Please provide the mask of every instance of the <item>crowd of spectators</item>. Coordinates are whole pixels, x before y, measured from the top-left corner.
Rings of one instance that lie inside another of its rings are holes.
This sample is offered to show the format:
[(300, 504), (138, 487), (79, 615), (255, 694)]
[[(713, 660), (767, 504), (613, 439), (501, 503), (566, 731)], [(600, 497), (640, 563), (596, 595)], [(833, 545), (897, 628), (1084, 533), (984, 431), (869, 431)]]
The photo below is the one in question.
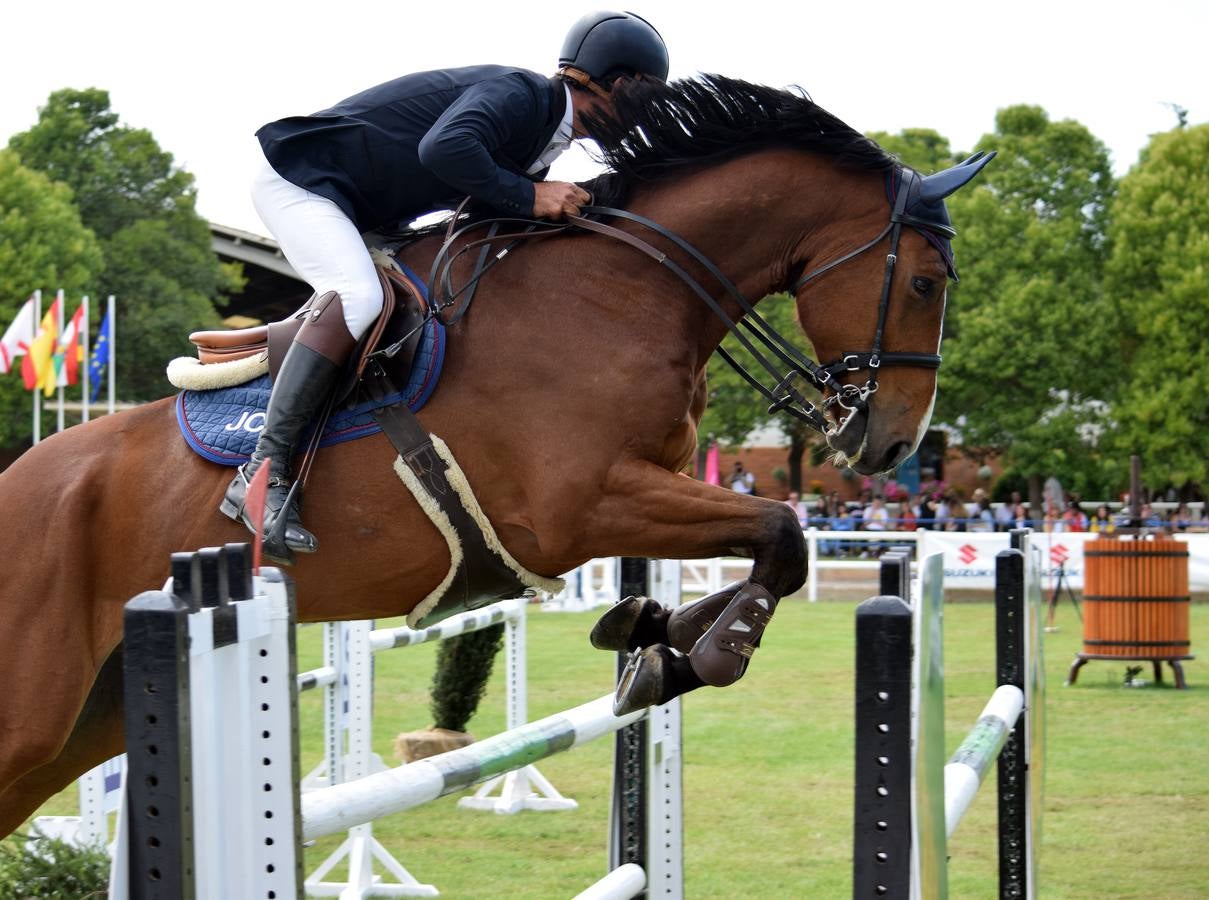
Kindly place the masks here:
[[(924, 489), (909, 498), (904, 495), (888, 498), (867, 489), (859, 501), (843, 501), (836, 490), (808, 504), (792, 491), (785, 502), (795, 511), (802, 527), (831, 531), (913, 531), (920, 529), (966, 532), (1004, 532), (1024, 526), (1049, 533), (1069, 532), (1111, 533), (1130, 524), (1127, 502), (1115, 509), (1099, 503), (1090, 514), (1078, 497), (1068, 495), (1060, 504), (1047, 500), (1042, 518), (1034, 520), (1019, 493), (1013, 492), (1007, 501), (992, 504), (984, 489), (976, 489), (968, 502), (951, 490)], [(1209, 522), (1201, 505), (1165, 504), (1171, 509), (1161, 509), (1146, 502), (1140, 508), (1142, 527), (1159, 532), (1209, 532)], [(820, 552), (826, 555), (874, 555), (879, 546), (865, 541), (841, 541), (820, 541)]]

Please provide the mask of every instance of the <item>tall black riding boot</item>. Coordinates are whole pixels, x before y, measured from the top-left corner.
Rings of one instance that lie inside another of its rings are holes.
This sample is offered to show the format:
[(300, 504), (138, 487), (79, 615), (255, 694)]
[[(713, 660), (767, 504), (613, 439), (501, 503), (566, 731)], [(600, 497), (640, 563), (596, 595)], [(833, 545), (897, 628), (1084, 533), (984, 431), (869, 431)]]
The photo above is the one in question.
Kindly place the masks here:
[[(300, 516), (301, 487), (290, 496), (293, 480), (292, 461), (302, 433), (325, 405), (355, 344), (345, 322), (339, 295), (330, 291), (315, 302), (285, 356), (274, 383), (266, 413), (265, 425), (249, 462), (240, 467), (228, 488), (220, 508), (222, 513), (253, 528), (245, 506), (245, 495), (252, 477), (266, 459), (270, 460), (270, 477), (266, 496), (264, 521), (265, 549), (271, 556), (290, 561), (293, 551), (312, 553), (318, 549), (318, 539), (303, 527)], [(285, 523), (281, 542), (273, 542), (269, 538), (282, 515)]]

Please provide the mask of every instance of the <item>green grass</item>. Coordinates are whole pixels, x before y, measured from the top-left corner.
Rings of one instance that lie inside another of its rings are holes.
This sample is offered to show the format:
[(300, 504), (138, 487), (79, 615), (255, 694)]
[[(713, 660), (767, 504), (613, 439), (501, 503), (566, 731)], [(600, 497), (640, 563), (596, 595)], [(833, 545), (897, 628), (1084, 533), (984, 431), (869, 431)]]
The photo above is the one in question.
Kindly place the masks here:
[[(684, 718), (686, 895), (693, 898), (843, 898), (851, 894), (853, 604), (788, 602), (782, 604), (748, 675), (731, 689), (699, 691), (686, 699)], [(1046, 635), (1048, 745), (1041, 853), (1041, 898), (1201, 898), (1209, 896), (1209, 856), (1201, 845), (1209, 825), (1209, 677), (1198, 660), (1185, 665), (1191, 689), (1123, 688), (1124, 663), (1094, 661), (1085, 666), (1075, 687), (1061, 685), (1079, 642), (1079, 627), (1069, 607), (1061, 608), (1061, 632)], [(502, 816), (456, 808), (456, 795), (375, 824), (375, 834), (420, 880), (436, 883), (445, 898), (567, 898), (603, 874), (612, 742), (603, 740), (540, 762), (538, 767), (562, 793), (580, 803), (576, 811)], [(601, 696), (609, 689), (613, 659), (586, 644), (593, 615), (534, 613), (528, 618), (529, 716), (535, 719)], [(950, 751), (973, 723), (993, 687), (993, 623), (990, 603), (963, 603), (946, 606), (946, 719)], [(436, 646), (426, 645), (378, 655), (374, 748), (390, 763), (394, 735), (430, 724), (426, 697)], [(993, 773), (950, 843), (950, 895), (958, 899), (997, 896)], [(321, 713), (317, 694), (302, 697), (303, 772), (321, 757)], [(482, 738), (504, 727), (501, 685), (494, 680), (470, 729)], [(300, 670), (319, 662), (319, 628), (307, 626), (300, 634)], [(1209, 634), (1209, 605), (1193, 606), (1193, 638)], [(330, 837), (307, 852), (308, 872), (339, 842)], [(69, 813), (75, 801), (70, 790), (51, 801), (44, 813)]]

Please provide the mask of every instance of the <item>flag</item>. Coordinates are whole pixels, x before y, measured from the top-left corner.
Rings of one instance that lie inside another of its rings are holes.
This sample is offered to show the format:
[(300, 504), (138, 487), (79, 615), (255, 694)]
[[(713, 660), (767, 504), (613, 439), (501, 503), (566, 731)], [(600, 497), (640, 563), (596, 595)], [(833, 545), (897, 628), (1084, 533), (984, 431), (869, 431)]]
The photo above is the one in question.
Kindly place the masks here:
[(720, 456), (718, 445), (716, 441), (711, 443), (706, 458), (704, 480), (707, 484), (716, 485), (721, 485), (719, 470)]
[(111, 361), (110, 324), (109, 314), (107, 311), (98, 330), (89, 363), (89, 379), (91, 387), (91, 393), (90, 402), (95, 402), (99, 394), (105, 372)]
[(71, 319), (66, 325), (63, 333), (58, 340), (55, 361), (57, 373), (56, 384), (61, 387), (75, 385), (79, 379), (79, 367), (83, 354), (81, 343), (85, 306), (82, 302)]
[(36, 299), (32, 295), (24, 304), (11, 324), (0, 340), (0, 374), (7, 374), (13, 370), (15, 358), (26, 353), (35, 336), (37, 320)]
[(58, 320), (59, 300), (57, 297), (42, 319), (41, 328), (31, 343), (22, 362), (22, 373), (26, 389), (31, 391), (41, 387), (47, 397), (53, 395), (56, 385), (56, 374), (52, 357), (58, 332)]

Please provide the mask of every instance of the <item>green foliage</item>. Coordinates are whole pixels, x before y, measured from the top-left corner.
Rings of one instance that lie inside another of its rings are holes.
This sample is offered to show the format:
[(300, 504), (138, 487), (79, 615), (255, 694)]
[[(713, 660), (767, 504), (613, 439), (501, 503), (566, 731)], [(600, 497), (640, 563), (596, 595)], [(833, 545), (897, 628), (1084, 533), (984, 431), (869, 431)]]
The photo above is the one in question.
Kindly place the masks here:
[[(238, 272), (221, 267), (211, 249), (208, 225), (196, 212), (193, 176), (174, 166), (172, 154), (161, 150), (149, 131), (124, 126), (110, 109), (108, 92), (96, 88), (84, 90), (65, 89), (52, 94), (33, 128), (12, 138), (9, 145), (20, 153), (24, 163), (73, 188), (83, 222), (100, 237), (105, 264), (103, 276), (92, 285), (94, 296), (118, 296), (119, 391), (123, 399), (154, 399), (173, 391), (163, 375), (164, 366), (173, 357), (188, 351), (187, 332), (218, 325), (212, 301), (222, 292), (240, 289)], [(94, 325), (100, 321), (100, 304), (95, 304)]]
[(1089, 494), (1106, 492), (1123, 472), (1116, 458), (1103, 446), (1118, 372), (1104, 362), (1118, 356), (1119, 332), (1114, 304), (1104, 295), (1102, 270), (1107, 242), (1107, 213), (1115, 190), (1105, 146), (1076, 121), (1052, 122), (1039, 106), (1013, 106), (998, 112), (995, 132), (979, 141), (979, 149), (997, 149), (1000, 155), (972, 184), (948, 199), (951, 215), (959, 233), (954, 246), (963, 281), (950, 289), (936, 419), (960, 425), (966, 445), (1001, 450), (1005, 463), (1026, 472), (1058, 475), (1064, 483), (1082, 481)]
[(92, 897), (101, 898), (107, 896), (110, 859), (103, 847), (79, 849), (58, 839), (42, 838), (37, 843), (39, 853), (34, 853), (24, 841), (0, 843), (0, 900), (79, 900)]
[(1114, 440), (1121, 454), (1139, 453), (1149, 482), (1169, 478), (1172, 483), (1209, 482), (1209, 463), (1204, 452), (1204, 439), (1209, 430), (1209, 354), (1204, 337), (1209, 328), (1209, 159), (1209, 124), (1155, 135), (1136, 166), (1122, 181), (1112, 212), (1112, 254), (1107, 265), (1108, 281), (1119, 304), (1123, 346), (1117, 376), (1128, 378), (1117, 414), (1118, 430)]
[(28, 131), (12, 136), (10, 146), (30, 165), (72, 188), (83, 219), (103, 240), (147, 217), (157, 217), (179, 211), (193, 212), (194, 193), (193, 176), (173, 166), (173, 155), (161, 150), (149, 131), (120, 125), (118, 115), (111, 110), (108, 91), (92, 88), (84, 90), (62, 89), (51, 94), (46, 105), (39, 110), (39, 122)]
[[(72, 313), (81, 293), (90, 289), (102, 269), (101, 251), (93, 233), (83, 225), (68, 187), (51, 181), (47, 176), (23, 165), (15, 152), (0, 149), (0, 333), (6, 330), (23, 303), (37, 287), (44, 291), (44, 310), (52, 300), (54, 291), (63, 287), (69, 297), (67, 316)], [(0, 377), (0, 445), (12, 445), (29, 436), (31, 400), (17, 372)]]
[(885, 132), (873, 132), (867, 135), (888, 152), (896, 156), (903, 164), (924, 174), (930, 174), (947, 167), (955, 161), (948, 140), (933, 129), (917, 128), (908, 128), (895, 135)]
[[(753, 430), (776, 421), (789, 438), (790, 446), (787, 458), (790, 489), (801, 491), (800, 465), (803, 452), (818, 438), (804, 423), (785, 414), (769, 415), (763, 398), (716, 353), (709, 362), (707, 373), (709, 402), (698, 431), (700, 446), (705, 447), (714, 437), (724, 444), (738, 445)], [(790, 295), (783, 293), (765, 298), (758, 306), (759, 314), (782, 335), (811, 354), (811, 348), (798, 323), (795, 303)], [(728, 335), (720, 345), (765, 384), (770, 384), (770, 379), (733, 335)]]
[[(709, 403), (698, 430), (702, 446), (707, 445), (711, 435), (724, 443), (738, 444), (754, 429), (767, 424), (775, 418), (766, 412), (767, 405), (751, 386), (738, 375), (718, 354), (711, 358), (707, 371)], [(765, 298), (758, 306), (759, 313), (775, 329), (789, 340), (809, 350), (809, 345), (798, 323), (794, 300), (787, 294), (782, 293)], [(770, 379), (733, 335), (728, 334), (720, 345), (752, 373), (767, 384)], [(782, 414), (776, 418), (784, 428), (791, 428), (793, 420)]]
[(430, 709), (432, 713), (434, 726), (452, 731), (465, 731), (467, 724), (476, 711), (491, 674), (494, 660), (502, 646), (505, 630), (504, 623), (449, 638), (441, 642), (432, 684)]

